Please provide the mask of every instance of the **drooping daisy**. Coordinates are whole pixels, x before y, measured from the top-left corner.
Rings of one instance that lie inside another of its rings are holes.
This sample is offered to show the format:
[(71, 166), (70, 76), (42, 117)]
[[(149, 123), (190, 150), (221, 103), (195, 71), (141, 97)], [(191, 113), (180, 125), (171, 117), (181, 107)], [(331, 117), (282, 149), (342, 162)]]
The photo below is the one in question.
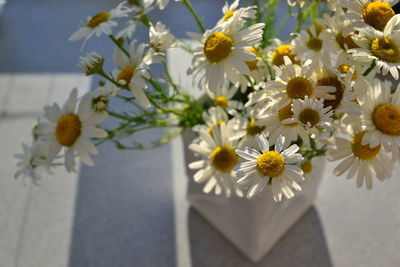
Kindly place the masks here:
[(288, 200), (294, 196), (293, 189), (297, 191), (301, 191), (301, 187), (297, 184), (304, 180), (303, 171), (295, 165), (303, 160), (302, 154), (296, 153), (300, 148), (296, 145), (291, 145), (288, 149), (283, 150), (285, 138), (280, 135), (276, 143), (274, 150), (270, 150), (270, 145), (268, 140), (264, 134), (255, 136), (261, 153), (257, 149), (249, 148), (242, 150), (237, 149), (236, 153), (246, 161), (239, 164), (237, 168), (238, 185), (250, 185), (247, 194), (248, 199), (259, 193), (270, 183), (271, 185), (274, 201), (281, 202), (283, 194)]
[(87, 17), (87, 24), (80, 27), (80, 29), (73, 33), (69, 39), (71, 41), (76, 41), (85, 38), (85, 42), (95, 34), (98, 38), (103, 33), (107, 35), (113, 34), (111, 28), (117, 26), (117, 23), (113, 19), (117, 18), (126, 17), (133, 10), (126, 6), (125, 7), (126, 2), (121, 2), (116, 8), (109, 11), (104, 11), (97, 14), (92, 17)]
[(141, 105), (146, 108), (150, 107), (150, 102), (147, 97), (143, 90), (147, 88), (146, 79), (150, 78), (148, 63), (148, 57), (144, 55), (145, 44), (141, 44), (136, 48), (135, 42), (131, 42), (128, 52), (129, 52), (129, 57), (122, 51), (117, 48), (114, 54), (114, 61), (119, 68), (119, 70), (113, 72), (115, 78), (121, 85), (126, 85)]
[(295, 64), (297, 64), (301, 63), (296, 60), (296, 56), (293, 52), (293, 49), (291, 44), (285, 44), (279, 39), (276, 38), (272, 40), (272, 44), (265, 49), (267, 55), (267, 59), (269, 63), (273, 66), (280, 66), (285, 64), (284, 59), (285, 56), (290, 58), (289, 59)]
[(345, 31), (345, 36), (356, 28), (372, 28), (379, 31), (383, 31), (385, 27), (389, 21), (395, 14), (394, 10), (393, 10), (391, 5), (393, 2), (393, 0), (346, 0), (342, 1), (343, 7), (347, 9), (346, 13), (344, 13), (343, 18), (352, 21), (347, 27)]
[(217, 106), (227, 111), (228, 114), (233, 115), (239, 110), (243, 109), (243, 105), (240, 101), (234, 100), (232, 99), (238, 90), (239, 89), (235, 86), (230, 86), (229, 82), (224, 82), (223, 85), (214, 89), (208, 90), (207, 91), (208, 96), (213, 100), (215, 106)]
[(237, 12), (239, 9), (243, 11), (241, 15), (242, 18), (248, 18), (252, 19), (256, 18), (256, 6), (251, 6), (245, 7), (238, 9), (239, 3), (239, 0), (235, 0), (230, 6), (227, 1), (225, 4), (222, 9), (224, 16), (216, 23), (219, 24), (226, 22), (230, 20), (236, 11)]
[(297, 36), (292, 40), (293, 53), (296, 54), (296, 59), (305, 62), (310, 59), (312, 62), (319, 63), (319, 65), (327, 64), (330, 60), (328, 52), (324, 49), (324, 42), (329, 40), (325, 40), (324, 34), (325, 30), (322, 25), (318, 24), (314, 24), (307, 29), (302, 31), (298, 34), (294, 34)]
[(20, 160), (17, 164), (18, 170), (15, 174), (16, 179), (22, 176), (23, 178), (30, 177), (34, 184), (39, 184), (43, 171), (49, 167), (48, 163), (45, 160), (47, 155), (47, 151), (46, 147), (42, 144), (35, 142), (31, 147), (23, 143), (22, 145), (23, 153), (14, 155), (14, 157)]
[(156, 26), (151, 25), (149, 32), (149, 40), (150, 38), (149, 45), (150, 47), (148, 53), (152, 63), (161, 62), (163, 59), (164, 54), (167, 49), (173, 47), (175, 41), (175, 37), (165, 25), (160, 22), (157, 22)]
[(283, 123), (291, 124), (292, 123), (299, 123), (301, 124), (315, 134), (319, 133), (318, 132), (317, 127), (325, 129), (327, 132), (332, 130), (330, 123), (333, 119), (332, 120), (333, 113), (330, 106), (324, 107), (324, 99), (315, 100), (317, 99), (311, 99), (306, 96), (303, 101), (300, 99), (294, 100), (292, 106), (293, 118), (288, 119), (283, 121)]
[(309, 138), (305, 129), (302, 124), (296, 122), (292, 123), (283, 123), (288, 119), (293, 118), (292, 105), (290, 102), (289, 104), (283, 107), (279, 108), (275, 107), (271, 107), (265, 110), (258, 115), (256, 125), (264, 128), (263, 132), (266, 134), (269, 133), (269, 138), (271, 145), (274, 145), (276, 141), (280, 135), (284, 136), (286, 141), (285, 144), (287, 147), (292, 142), (297, 140), (299, 136), (301, 137), (305, 146), (309, 146)]
[(192, 62), (192, 66), (188, 69), (188, 74), (194, 73), (194, 78), (198, 80), (198, 86), (201, 88), (209, 87), (208, 88), (216, 87), (224, 81), (226, 75), (230, 81), (234, 83), (239, 80), (238, 74), (246, 75), (250, 75), (250, 71), (245, 61), (254, 61), (257, 56), (248, 49), (258, 44), (262, 38), (264, 23), (255, 24), (243, 30), (240, 30), (243, 24), (239, 20), (243, 10), (238, 10), (232, 17), (229, 23), (225, 23), (217, 26), (211, 30), (207, 30), (203, 35), (191, 34), (191, 36), (201, 42), (203, 46), (194, 49), (194, 56)]
[(386, 25), (382, 32), (368, 28), (359, 29), (361, 35), (353, 40), (362, 48), (351, 49), (351, 52), (355, 59), (361, 62), (368, 62), (370, 63), (375, 62), (377, 71), (381, 70), (381, 75), (387, 75), (389, 72), (395, 80), (399, 80), (400, 56), (400, 43), (399, 32), (392, 30), (400, 24), (400, 14), (392, 17)]
[(363, 146), (362, 140), (369, 132), (364, 130), (355, 124), (354, 126), (356, 130), (351, 130), (347, 132), (342, 132), (346, 135), (345, 138), (335, 136), (333, 139), (333, 145), (329, 147), (327, 152), (328, 156), (328, 159), (332, 161), (341, 160), (341, 162), (334, 170), (334, 175), (339, 176), (347, 172), (347, 180), (357, 175), (357, 187), (362, 187), (365, 181), (367, 189), (371, 189), (373, 182), (372, 177), (375, 176), (381, 180), (390, 178), (393, 166), (392, 162), (380, 144), (372, 149), (368, 144)]
[(277, 100), (278, 109), (287, 105), (293, 100), (298, 99), (303, 99), (307, 96), (311, 98), (316, 98), (333, 99), (334, 97), (330, 93), (334, 92), (335, 88), (331, 86), (319, 85), (316, 82), (313, 75), (317, 68), (317, 64), (311, 64), (299, 66), (300, 65), (294, 65), (288, 57), (284, 57), (285, 65), (278, 67), (274, 66), (276, 76), (276, 80), (266, 82), (265, 88), (273, 93), (273, 97)]
[(391, 145), (396, 145), (400, 148), (400, 84), (392, 95), (389, 85), (376, 79), (371, 81), (367, 90), (360, 98), (362, 115), (361, 117), (367, 133), (362, 137), (362, 145), (370, 144), (371, 149), (383, 144), (387, 147)]
[(92, 75), (99, 72), (103, 70), (103, 67), (105, 59), (99, 54), (95, 52), (87, 53), (84, 57), (80, 57), (80, 59), (77, 65), (87, 76)]
[(46, 106), (44, 115), (48, 122), (41, 122), (35, 132), (39, 135), (39, 140), (48, 146), (47, 160), (51, 161), (56, 157), (63, 148), (65, 152), (65, 166), (68, 172), (76, 172), (75, 156), (77, 155), (87, 165), (92, 166), (93, 162), (89, 154), (97, 154), (97, 148), (91, 143), (91, 138), (104, 138), (108, 135), (105, 131), (98, 127), (99, 123), (106, 119), (105, 113), (92, 113), (88, 104), (81, 101), (77, 108), (77, 91), (75, 88), (71, 93), (63, 108), (60, 108), (58, 104), (54, 103), (53, 106)]
[(234, 181), (234, 173), (233, 169), (238, 161), (238, 157), (235, 152), (236, 142), (228, 139), (232, 134), (232, 128), (223, 122), (220, 126), (214, 125), (212, 135), (203, 130), (199, 132), (201, 140), (200, 144), (192, 143), (188, 148), (198, 154), (203, 158), (201, 160), (190, 163), (188, 168), (195, 169), (199, 169), (195, 174), (193, 178), (195, 182), (200, 183), (206, 183), (206, 184), (203, 190), (206, 193), (210, 193), (213, 189), (220, 193), (220, 187), (227, 197), (230, 197), (235, 192), (240, 194)]

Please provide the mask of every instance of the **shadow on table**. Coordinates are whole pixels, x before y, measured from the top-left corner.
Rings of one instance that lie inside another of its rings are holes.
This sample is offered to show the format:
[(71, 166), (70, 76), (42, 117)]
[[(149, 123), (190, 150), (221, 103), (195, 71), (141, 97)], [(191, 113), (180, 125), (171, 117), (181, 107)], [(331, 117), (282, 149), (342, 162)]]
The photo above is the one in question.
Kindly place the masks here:
[(300, 219), (282, 238), (262, 260), (255, 264), (251, 262), (241, 253), (214, 228), (197, 212), (191, 208), (189, 212), (189, 231), (191, 251), (192, 267), (222, 267), (227, 266), (231, 267), (236, 266), (244, 267), (251, 266), (272, 266), (277, 267), (282, 266), (331, 267), (332, 265), (321, 223), (317, 212), (315, 208), (311, 207)]
[(171, 159), (171, 149), (168, 145), (154, 150), (132, 151), (118, 151), (111, 143), (101, 147), (101, 157), (94, 157), (96, 164), (95, 168), (82, 166), (79, 177), (69, 259), (69, 267), (110, 267), (155, 266), (176, 267), (173, 199), (171, 189), (172, 180), (170, 171)]

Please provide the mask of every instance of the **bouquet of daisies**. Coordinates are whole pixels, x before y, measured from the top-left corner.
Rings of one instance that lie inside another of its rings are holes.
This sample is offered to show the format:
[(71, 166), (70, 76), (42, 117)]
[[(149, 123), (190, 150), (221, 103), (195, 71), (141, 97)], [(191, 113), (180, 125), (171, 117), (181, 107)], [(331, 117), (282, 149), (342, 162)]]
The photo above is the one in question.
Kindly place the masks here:
[[(93, 15), (70, 37), (70, 41), (82, 41), (82, 50), (92, 37), (104, 35), (116, 45), (113, 57), (114, 69), (105, 69), (105, 57), (93, 51), (80, 58), (78, 65), (87, 75), (97, 75), (102, 79), (97, 89), (79, 97), (75, 88), (63, 106), (56, 103), (44, 108), (44, 117), (39, 118), (34, 128), (32, 145), (23, 144), (23, 153), (16, 156), (21, 159), (16, 176), (30, 177), (38, 183), (41, 171), (49, 171), (57, 165), (64, 165), (68, 172), (75, 172), (77, 158), (87, 165), (94, 165), (90, 155), (97, 154), (96, 146), (108, 141), (114, 142), (119, 149), (139, 149), (161, 145), (189, 129), (198, 135), (188, 147), (198, 156), (198, 160), (189, 164), (189, 168), (196, 170), (193, 178), (195, 182), (204, 184), (203, 192), (250, 198), (266, 190), (271, 190), (275, 201), (293, 197), (312, 176), (314, 158), (326, 155), (328, 160), (340, 161), (333, 174), (356, 178), (357, 187), (372, 188), (373, 180), (389, 179), (398, 157), (400, 142), (400, 89), (392, 83), (399, 79), (400, 59), (400, 15), (395, 15), (399, 7), (391, 0), (358, 0), (304, 1), (254, 0), (253, 5), (244, 7), (236, 0), (223, 6), (221, 16), (212, 29), (205, 29), (201, 18), (189, 0), (176, 0), (174, 4), (166, 0), (133, 0), (119, 4), (116, 8)], [(187, 35), (196, 41), (196, 45), (177, 39), (163, 22), (152, 20), (151, 11), (155, 8), (163, 9), (168, 5), (185, 5), (198, 26), (198, 32), (191, 32)], [(182, 48), (192, 55), (192, 63), (186, 73), (193, 79), (193, 88), (185, 88), (172, 78), (166, 55), (169, 48)], [(152, 128), (165, 128), (165, 135), (150, 145), (133, 142), (132, 135)], [(138, 43), (135, 39), (136, 27), (147, 27), (149, 35), (147, 43)], [(285, 24), (294, 20), (293, 29), (285, 41), (276, 38)], [(110, 116), (117, 121), (111, 129), (100, 124)], [(163, 73), (157, 76), (152, 69), (155, 64), (163, 67)], [(276, 12), (278, 8), (286, 8), (286, 15), (278, 19)], [(194, 98), (189, 90), (201, 90), (202, 97)], [(110, 105), (110, 101), (118, 101), (124, 105)]]

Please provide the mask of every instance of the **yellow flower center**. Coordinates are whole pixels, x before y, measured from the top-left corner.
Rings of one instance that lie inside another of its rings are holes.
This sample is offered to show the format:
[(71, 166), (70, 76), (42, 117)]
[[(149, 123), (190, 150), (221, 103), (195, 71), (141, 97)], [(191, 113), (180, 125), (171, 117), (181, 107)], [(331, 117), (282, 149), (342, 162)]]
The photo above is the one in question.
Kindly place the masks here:
[(400, 61), (400, 53), (399, 49), (394, 42), (389, 39), (385, 37), (382, 38), (374, 40), (371, 45), (371, 53), (380, 59), (389, 62), (396, 62)]
[(313, 166), (311, 162), (312, 161), (307, 161), (303, 163), (301, 167), (301, 169), (302, 169), (304, 173), (308, 173), (312, 172), (313, 168)]
[(352, 148), (353, 154), (357, 157), (362, 160), (369, 160), (375, 157), (380, 151), (381, 145), (378, 146), (373, 148), (370, 148), (369, 144), (365, 145), (362, 145), (361, 142), (363, 137), (367, 132), (368, 131), (364, 131), (357, 133), (354, 137), (352, 143)]
[[(279, 120), (282, 121), (286, 119), (293, 118), (293, 113), (291, 109), (291, 104), (289, 104), (285, 106), (278, 111)], [(298, 125), (298, 123), (291, 123), (289, 124), (285, 124), (285, 126), (292, 127)]]
[(203, 51), (207, 59), (212, 63), (217, 63), (223, 60), (229, 56), (231, 52), (233, 43), (233, 39), (227, 35), (224, 35), (226, 34), (219, 32), (217, 32), (208, 37), (208, 38), (205, 42)]
[(101, 12), (93, 16), (87, 24), (87, 27), (92, 28), (92, 29), (95, 28), (100, 25), (100, 24), (105, 22), (110, 18), (111, 14), (108, 12)]
[[(338, 69), (339, 72), (343, 74), (347, 74), (350, 70), (352, 66), (344, 64), (340, 64), (342, 65), (339, 65), (337, 69)], [(352, 80), (356, 80), (358, 77), (358, 72), (354, 69), (353, 75), (352, 76)]]
[(289, 57), (291, 61), (295, 64), (296, 64), (299, 62), (295, 60), (295, 55), (294, 55), (292, 50), (291, 45), (280, 45), (282, 46), (278, 46), (276, 50), (272, 53), (272, 58), (271, 60), (273, 65), (278, 66), (280, 66), (284, 64), (284, 56), (285, 56)]
[(348, 49), (359, 48), (359, 47), (353, 40), (351, 36), (352, 35), (349, 35), (345, 37), (343, 36), (343, 32), (341, 32), (337, 35), (336, 40), (337, 42), (342, 49)]
[(92, 109), (98, 112), (101, 112), (106, 110), (108, 106), (109, 101), (108, 97), (104, 95), (100, 95), (92, 100)]
[[(253, 61), (245, 61), (246, 65), (248, 66), (249, 70), (254, 70), (258, 68), (257, 63), (258, 63), (258, 59), (257, 59)], [(254, 48), (252, 47), (248, 49), (250, 51), (257, 56), (258, 56), (257, 50)]]
[(322, 45), (323, 43), (322, 39), (321, 39), (317, 37), (311, 37), (306, 41), (306, 45), (308, 49), (318, 52), (319, 51), (322, 49)]
[(312, 109), (305, 109), (301, 111), (299, 115), (299, 119), (304, 125), (308, 125), (308, 123), (310, 123), (312, 127), (313, 126), (317, 125), (320, 121), (320, 117), (318, 112)]
[(375, 108), (372, 114), (372, 120), (377, 129), (386, 134), (391, 135), (400, 135), (400, 109), (397, 107), (393, 105), (389, 104), (382, 104)]
[(272, 178), (280, 175), (284, 170), (285, 159), (277, 152), (275, 151), (268, 151), (259, 156), (257, 160), (257, 169), (264, 175), (268, 177), (272, 177)]
[(253, 136), (257, 135), (255, 134), (260, 134), (265, 128), (265, 126), (259, 126), (255, 125), (256, 120), (254, 119), (252, 119), (247, 126), (246, 130), (248, 135)]
[(286, 92), (289, 97), (293, 99), (300, 99), (304, 100), (305, 96), (310, 96), (313, 92), (313, 86), (309, 80), (303, 77), (297, 77), (290, 79), (286, 86)]
[(217, 122), (212, 125), (211, 124), (208, 128), (208, 132), (212, 137), (213, 135), (213, 126), (216, 125), (219, 127), (223, 122), (222, 120), (218, 120)]
[(223, 108), (226, 108), (228, 105), (229, 100), (225, 97), (223, 96), (219, 96), (215, 98), (214, 104), (217, 106), (219, 106)]
[(136, 66), (129, 66), (122, 69), (117, 76), (117, 81), (123, 80), (124, 81), (128, 84), (131, 80), (136, 69)]
[(218, 171), (223, 172), (230, 172), (234, 167), (237, 164), (238, 158), (233, 148), (228, 146), (218, 146), (211, 154), (211, 161), (213, 165)]
[(344, 91), (344, 87), (342, 83), (336, 78), (338, 77), (326, 77), (317, 81), (317, 85), (320, 86), (331, 86), (336, 88), (335, 92), (330, 94), (335, 95), (335, 99), (325, 100), (324, 101), (324, 107), (326, 107), (331, 106), (333, 110), (339, 107), (340, 104), (343, 98)]
[(236, 10), (228, 10), (225, 14), (223, 18), (224, 21), (226, 21), (230, 19), (234, 14)]
[(64, 115), (57, 121), (55, 135), (57, 140), (61, 145), (69, 147), (73, 146), (76, 141), (81, 134), (82, 126), (81, 122), (79, 118), (76, 114), (66, 114), (68, 115)]
[(374, 28), (380, 31), (383, 31), (387, 23), (395, 14), (395, 13), (389, 3), (384, 2), (374, 1), (365, 6), (362, 11), (362, 15), (365, 22)]

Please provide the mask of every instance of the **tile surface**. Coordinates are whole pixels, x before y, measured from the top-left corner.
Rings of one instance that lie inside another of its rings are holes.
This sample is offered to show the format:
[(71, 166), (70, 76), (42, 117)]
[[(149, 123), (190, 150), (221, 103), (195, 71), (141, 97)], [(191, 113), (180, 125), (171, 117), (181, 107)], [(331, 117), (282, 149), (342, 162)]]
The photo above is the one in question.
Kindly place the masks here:
[[(81, 167), (77, 175), (69, 175), (60, 167), (54, 175), (46, 175), (40, 187), (33, 186), (28, 182), (13, 179), (16, 160), (11, 156), (20, 151), (20, 142), (30, 140), (29, 134), (43, 105), (54, 101), (63, 102), (73, 87), (79, 87), (82, 93), (96, 86), (97, 80), (92, 81), (80, 73), (76, 65), (80, 53), (80, 43), (66, 41), (86, 15), (112, 8), (119, 0), (35, 0), (9, 0), (0, 13), (0, 78), (0, 187), (0, 267), (51, 267), (168, 266), (188, 267), (193, 266), (241, 266), (363, 266), (400, 267), (399, 247), (400, 203), (398, 195), (400, 189), (399, 168), (390, 180), (375, 183), (372, 191), (356, 188), (355, 181), (331, 176), (334, 165), (328, 164), (314, 208), (310, 209), (258, 264), (252, 264), (194, 210), (189, 208), (185, 196), (187, 179), (183, 162), (182, 145), (179, 139), (164, 147), (147, 151), (119, 151), (111, 144), (100, 146), (100, 156), (95, 157), (96, 168)], [(190, 17), (185, 15), (182, 5), (172, 2), (163, 13), (155, 9), (151, 16), (166, 23), (179, 38), (186, 38), (186, 31), (197, 31), (196, 25)], [(223, 1), (207, 0), (193, 0), (194, 6), (205, 20), (206, 27), (210, 29), (219, 16)], [(84, 52), (96, 51), (110, 58), (112, 45), (106, 38), (90, 40)], [(189, 59), (181, 56), (172, 63), (175, 77), (191, 89), (184, 72)], [(136, 137), (147, 143), (157, 138), (161, 133), (157, 130)], [(145, 29), (139, 29), (134, 35), (142, 42), (148, 38)], [(112, 107), (118, 109), (127, 105), (114, 100)], [(290, 28), (283, 28), (282, 37), (290, 33)], [(116, 121), (110, 119), (105, 125), (116, 125)], [(277, 16), (284, 16), (284, 10), (278, 9)], [(114, 68), (110, 59), (106, 64), (107, 68)]]

